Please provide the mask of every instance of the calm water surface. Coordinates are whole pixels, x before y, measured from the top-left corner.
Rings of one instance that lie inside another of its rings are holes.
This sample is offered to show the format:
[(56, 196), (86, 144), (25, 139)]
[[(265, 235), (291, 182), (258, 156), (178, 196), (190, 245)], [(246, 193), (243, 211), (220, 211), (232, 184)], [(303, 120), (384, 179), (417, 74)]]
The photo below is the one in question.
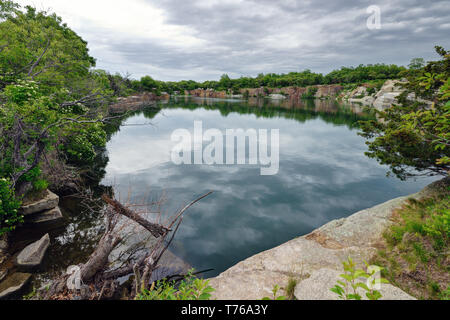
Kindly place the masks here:
[[(197, 269), (215, 269), (206, 276), (214, 276), (240, 261), (264, 250), (272, 248), (296, 237), (303, 235), (332, 220), (344, 217), (358, 211), (393, 198), (416, 192), (432, 181), (431, 179), (403, 182), (395, 178), (386, 178), (387, 168), (363, 155), (367, 150), (364, 139), (358, 136), (357, 121), (370, 118), (359, 107), (340, 106), (332, 101), (312, 101), (297, 103), (286, 101), (271, 102), (262, 100), (244, 101), (177, 98), (162, 106), (161, 110), (138, 113), (127, 120), (117, 133), (113, 135), (107, 146), (109, 160), (102, 184), (112, 186), (117, 197), (124, 199), (131, 193), (133, 201), (140, 202), (144, 199), (154, 199), (164, 194), (167, 199), (165, 213), (170, 214), (197, 197), (211, 190), (213, 194), (190, 209), (187, 214), (172, 246), (172, 251)], [(195, 120), (202, 120), (204, 129), (217, 128), (223, 132), (227, 129), (280, 129), (280, 172), (273, 176), (261, 176), (259, 166), (240, 166), (174, 165), (170, 158), (171, 148), (175, 145), (170, 140), (173, 130), (184, 128), (192, 132)]]

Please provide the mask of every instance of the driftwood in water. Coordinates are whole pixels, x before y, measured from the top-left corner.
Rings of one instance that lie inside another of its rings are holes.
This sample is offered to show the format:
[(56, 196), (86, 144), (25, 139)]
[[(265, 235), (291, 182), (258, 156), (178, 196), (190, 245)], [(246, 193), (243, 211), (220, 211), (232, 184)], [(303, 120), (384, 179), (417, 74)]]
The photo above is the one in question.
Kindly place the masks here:
[[(106, 229), (96, 248), (86, 263), (79, 266), (79, 270), (80, 280), (87, 292), (81, 295), (81, 299), (98, 299), (112, 297), (119, 286), (117, 279), (135, 273), (134, 295), (142, 289), (149, 287), (149, 282), (152, 277), (152, 273), (158, 268), (160, 259), (171, 243), (183, 219), (183, 215), (192, 205), (211, 194), (211, 191), (188, 204), (169, 219), (167, 225), (152, 222), (148, 220), (142, 215), (119, 202), (104, 194), (102, 198), (107, 205), (106, 212)], [(112, 270), (108, 270), (110, 256), (113, 251), (123, 240), (120, 233), (121, 228), (118, 222), (122, 216), (138, 224), (150, 233), (153, 237), (157, 239), (156, 244), (150, 248), (146, 248), (146, 253), (140, 257), (135, 257), (116, 269)], [(67, 285), (68, 275), (64, 275), (53, 282), (49, 290), (44, 291), (43, 295), (44, 299), (69, 299), (74, 293), (70, 291)], [(167, 238), (171, 235), (170, 239)]]

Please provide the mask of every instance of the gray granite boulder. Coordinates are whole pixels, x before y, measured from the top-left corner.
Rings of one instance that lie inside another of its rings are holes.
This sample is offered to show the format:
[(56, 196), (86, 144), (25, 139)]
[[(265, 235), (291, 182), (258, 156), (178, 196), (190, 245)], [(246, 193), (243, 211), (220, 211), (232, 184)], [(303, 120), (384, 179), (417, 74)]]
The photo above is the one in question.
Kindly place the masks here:
[(0, 300), (16, 298), (29, 282), (31, 278), (31, 274), (27, 273), (15, 273), (10, 276), (0, 283)]
[(19, 268), (24, 269), (32, 269), (40, 265), (42, 262), (46, 252), (50, 244), (50, 238), (48, 233), (39, 240), (33, 243), (28, 246), (20, 252), (16, 259), (16, 264)]
[(59, 197), (55, 194), (48, 190), (47, 191), (46, 196), (43, 198), (39, 200), (23, 205), (20, 210), (20, 213), (26, 216), (35, 213), (41, 212), (43, 211), (52, 209), (58, 206), (59, 201)]
[(59, 207), (55, 207), (55, 208), (41, 212), (37, 213), (27, 216), (25, 222), (28, 224), (40, 224), (57, 222), (63, 219), (63, 216), (61, 212)]

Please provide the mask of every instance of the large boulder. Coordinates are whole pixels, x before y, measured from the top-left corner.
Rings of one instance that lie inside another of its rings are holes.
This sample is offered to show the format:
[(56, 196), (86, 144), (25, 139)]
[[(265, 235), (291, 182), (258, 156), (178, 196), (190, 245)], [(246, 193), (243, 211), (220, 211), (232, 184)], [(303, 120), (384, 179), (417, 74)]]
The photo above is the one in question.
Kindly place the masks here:
[(52, 209), (58, 206), (59, 201), (59, 197), (55, 194), (53, 193), (49, 190), (47, 190), (45, 195), (42, 199), (28, 203), (22, 206), (21, 210), (20, 208), (20, 213), (26, 216), (32, 214)]
[(395, 103), (397, 103), (398, 96), (402, 94), (406, 90), (402, 86), (402, 84), (405, 84), (405, 81), (395, 80), (387, 80), (382, 87), (378, 92), (375, 97), (375, 101), (373, 103), (374, 108), (381, 111), (391, 107)]
[(55, 208), (31, 215), (27, 216), (25, 223), (30, 224), (40, 224), (55, 223), (60, 221), (63, 220), (63, 216), (61, 212), (59, 207), (55, 207)]
[(16, 298), (20, 293), (27, 285), (31, 278), (31, 274), (27, 273), (15, 273), (10, 276), (0, 283), (0, 300)]
[[(308, 279), (302, 281), (296, 286), (295, 293), (295, 297), (299, 300), (339, 300), (339, 296), (331, 291), (330, 289), (335, 286), (338, 280), (343, 281), (343, 279), (339, 276), (344, 272), (336, 270), (323, 268), (312, 273)], [(400, 289), (389, 284), (381, 284), (379, 291), (382, 296), (381, 300), (417, 300)], [(358, 288), (357, 292), (360, 294), (363, 300), (368, 300), (363, 289)], [(366, 283), (367, 279), (361, 278), (359, 282)]]
[(42, 262), (44, 258), (46, 252), (50, 244), (50, 238), (48, 233), (39, 240), (33, 243), (28, 246), (20, 252), (16, 259), (16, 264), (20, 269), (24, 269), (28, 270), (39, 266)]

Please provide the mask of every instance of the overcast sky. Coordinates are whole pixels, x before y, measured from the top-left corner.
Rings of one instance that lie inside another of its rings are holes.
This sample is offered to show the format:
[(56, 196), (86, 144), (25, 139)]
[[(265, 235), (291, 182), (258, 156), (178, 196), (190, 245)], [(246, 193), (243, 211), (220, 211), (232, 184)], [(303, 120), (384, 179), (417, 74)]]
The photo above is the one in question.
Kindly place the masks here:
[[(221, 74), (227, 73), (232, 77), (255, 76), (259, 73), (300, 71), (305, 69), (325, 73), (342, 66), (354, 66), (371, 63), (393, 63), (406, 66), (413, 57), (422, 57), (428, 60), (436, 58), (433, 47), (439, 44), (450, 50), (450, 0), (371, 0), (367, 1), (311, 0), (136, 0), (19, 0), (22, 5), (30, 4), (40, 9), (50, 9), (62, 17), (65, 22), (89, 43), (90, 52), (97, 60), (97, 67), (113, 72), (131, 73), (133, 78), (149, 75), (160, 80), (218, 80)], [(367, 20), (372, 14), (367, 12), (367, 7), (375, 5), (381, 9), (381, 29), (370, 30), (367, 26)]]

